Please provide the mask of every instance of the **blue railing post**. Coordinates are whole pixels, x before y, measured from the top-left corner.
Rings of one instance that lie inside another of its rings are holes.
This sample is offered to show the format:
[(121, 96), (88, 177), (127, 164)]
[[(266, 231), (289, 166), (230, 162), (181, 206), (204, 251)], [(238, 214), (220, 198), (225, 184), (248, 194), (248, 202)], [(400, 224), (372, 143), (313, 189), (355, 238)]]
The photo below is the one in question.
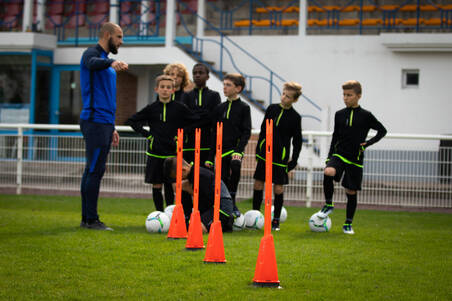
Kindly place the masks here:
[(249, 0), (249, 35), (252, 35), (252, 29), (253, 13), (253, 0)]
[(363, 0), (360, 0), (360, 10), (359, 17), (360, 21), (359, 28), (359, 34), (362, 35), (362, 29), (363, 13)]
[(270, 70), (270, 83), (269, 87), (270, 85), (269, 98), (269, 105), (273, 104), (272, 103), (272, 97), (273, 81), (273, 72), (274, 71)]
[(416, 25), (416, 32), (419, 32), (420, 28), (419, 29), (420, 17), (420, 0), (417, 0), (416, 16), (417, 20)]
[(221, 32), (220, 37), (220, 72), (221, 80), (223, 80), (223, 56), (224, 40), (224, 36)]

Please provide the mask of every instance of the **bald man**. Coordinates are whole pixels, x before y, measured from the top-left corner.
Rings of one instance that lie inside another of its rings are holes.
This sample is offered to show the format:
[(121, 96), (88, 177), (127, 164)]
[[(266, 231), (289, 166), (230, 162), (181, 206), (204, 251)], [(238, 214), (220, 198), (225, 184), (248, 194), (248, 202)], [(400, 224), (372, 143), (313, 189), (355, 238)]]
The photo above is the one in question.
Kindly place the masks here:
[(123, 42), (123, 31), (117, 24), (107, 22), (100, 28), (98, 44), (85, 50), (82, 56), (80, 64), (80, 77), (83, 106), (80, 116), (80, 125), (86, 147), (86, 164), (81, 184), (82, 218), (80, 226), (87, 229), (106, 230), (114, 230), (100, 221), (97, 209), (100, 186), (111, 145), (115, 146), (119, 145), (119, 136), (114, 126), (116, 110), (116, 73), (128, 69), (128, 63), (108, 58), (109, 53), (117, 54), (119, 48)]

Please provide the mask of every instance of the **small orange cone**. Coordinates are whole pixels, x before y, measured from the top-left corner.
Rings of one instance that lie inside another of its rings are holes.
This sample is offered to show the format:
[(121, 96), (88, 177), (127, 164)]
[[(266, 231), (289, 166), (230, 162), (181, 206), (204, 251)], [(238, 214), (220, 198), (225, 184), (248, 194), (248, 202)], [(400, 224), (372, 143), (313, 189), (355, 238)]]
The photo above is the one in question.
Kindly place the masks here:
[(218, 219), (211, 224), (210, 229), (204, 262), (207, 263), (226, 263), (224, 248), (223, 240), (223, 236), (221, 223)]
[(195, 250), (202, 249), (206, 246), (204, 246), (202, 231), (201, 221), (200, 216), (200, 212), (198, 211), (192, 211), (191, 215), (188, 233), (188, 238), (186, 244), (186, 249), (191, 250)]
[(257, 260), (253, 282), (254, 285), (258, 286), (279, 287), (280, 282), (278, 278), (276, 259), (275, 251), (274, 246), (273, 235), (269, 234), (264, 236), (261, 240), (260, 244), (259, 253)]
[(193, 197), (193, 209), (191, 214), (189, 227), (188, 234), (188, 238), (186, 244), (186, 249), (192, 250), (196, 250), (203, 249), (204, 247), (202, 232), (202, 228), (201, 224), (200, 213), (198, 209), (199, 197), (199, 178), (200, 150), (201, 130), (198, 128), (196, 128), (195, 133), (195, 151), (194, 174)]
[(183, 143), (183, 129), (178, 129), (177, 154), (177, 163), (176, 186), (176, 196), (175, 207), (172, 216), (167, 238), (174, 238), (174, 239), (187, 237), (187, 232), (184, 212), (181, 201), (182, 187), (182, 163), (183, 159), (182, 155)]
[(187, 238), (187, 232), (185, 220), (184, 212), (183, 208), (181, 204), (176, 204), (172, 216), (170, 226), (168, 233), (167, 238), (171, 238), (175, 239), (182, 238)]
[(255, 271), (255, 275), (253, 279), (254, 286), (279, 287), (280, 282), (278, 278), (276, 258), (273, 237), (271, 233), (271, 214), (272, 192), (272, 183), (273, 135), (273, 120), (267, 118), (266, 123), (266, 168), (265, 191), (265, 216), (264, 235), (261, 241)]
[(214, 206), (214, 210), (213, 223), (211, 224), (209, 234), (205, 257), (204, 260), (205, 263), (224, 263), (226, 262), (224, 249), (222, 227), (219, 217), (220, 204), (221, 186), (222, 143), (223, 129), (223, 123), (217, 121), (217, 130), (216, 134), (217, 138), (216, 152), (215, 165), (215, 187)]

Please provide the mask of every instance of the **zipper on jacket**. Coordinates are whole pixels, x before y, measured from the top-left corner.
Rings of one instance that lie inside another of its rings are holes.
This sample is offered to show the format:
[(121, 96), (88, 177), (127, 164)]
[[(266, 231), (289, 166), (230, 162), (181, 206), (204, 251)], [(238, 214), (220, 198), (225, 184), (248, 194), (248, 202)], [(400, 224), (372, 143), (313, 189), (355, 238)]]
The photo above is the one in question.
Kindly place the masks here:
[(279, 124), (279, 122), (282, 115), (284, 111), (284, 108), (281, 108), (281, 111), (277, 119), (276, 124), (276, 128)]
[(229, 102), (228, 107), (227, 114), (226, 115), (226, 119), (229, 119), (229, 114), (231, 109), (232, 101), (227, 101)]
[(199, 88), (198, 103), (199, 107), (203, 106), (202, 105), (202, 92), (203, 88), (201, 88), (200, 90)]
[(354, 110), (355, 109), (351, 109), (349, 121), (349, 125), (351, 128), (352, 124), (354, 111)]
[(163, 122), (166, 122), (166, 103), (163, 103)]

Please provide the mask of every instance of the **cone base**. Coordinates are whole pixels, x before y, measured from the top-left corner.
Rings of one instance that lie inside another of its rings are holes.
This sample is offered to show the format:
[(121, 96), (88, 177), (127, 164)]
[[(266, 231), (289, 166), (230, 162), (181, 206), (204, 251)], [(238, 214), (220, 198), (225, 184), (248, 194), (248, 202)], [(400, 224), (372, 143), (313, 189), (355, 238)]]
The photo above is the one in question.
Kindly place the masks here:
[(208, 240), (204, 262), (207, 263), (226, 263), (226, 260), (224, 251), (223, 236), (221, 223), (218, 219), (211, 224)]
[(191, 251), (203, 250), (205, 248), (203, 247), (186, 247), (186, 250)]
[(167, 239), (172, 240), (186, 239), (186, 237), (167, 237)]
[(253, 284), (254, 286), (261, 287), (269, 287), (282, 288), (280, 287), (280, 283), (279, 281), (277, 282), (258, 282), (254, 281)]
[(220, 262), (222, 261), (208, 261), (204, 260), (204, 263), (207, 264), (225, 264), (226, 262), (227, 261)]

